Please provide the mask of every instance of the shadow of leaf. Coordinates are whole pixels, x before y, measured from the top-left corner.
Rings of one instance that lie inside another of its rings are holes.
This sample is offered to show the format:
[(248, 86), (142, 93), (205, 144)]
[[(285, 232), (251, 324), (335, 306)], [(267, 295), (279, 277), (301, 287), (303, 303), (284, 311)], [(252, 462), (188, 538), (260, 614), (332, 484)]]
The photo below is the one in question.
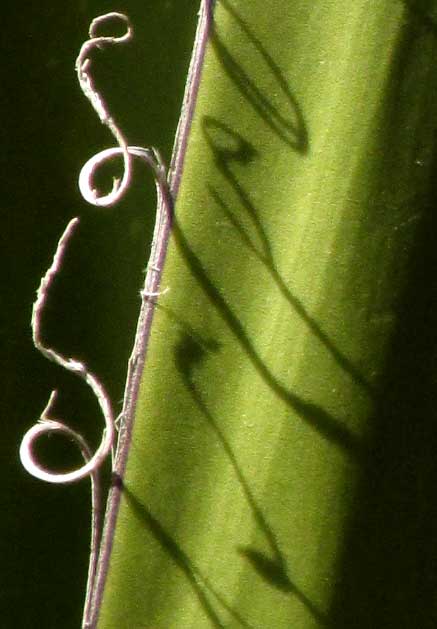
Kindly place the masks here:
[(225, 629), (228, 625), (223, 623), (211, 599), (212, 596), (226, 612), (242, 627), (249, 629), (254, 629), (225, 599), (214, 587), (209, 580), (203, 573), (191, 560), (187, 554), (146, 505), (140, 501), (128, 487), (123, 484), (123, 494), (136, 516), (140, 519), (156, 541), (175, 564), (188, 581), (212, 626), (218, 629)]
[[(274, 133), (291, 148), (303, 154), (308, 151), (308, 134), (302, 112), (297, 101), (294, 97), (284, 73), (257, 36), (252, 31), (231, 4), (226, 0), (221, 0), (220, 4), (228, 13), (237, 25), (247, 46), (253, 50), (256, 58), (256, 81), (250, 70), (244, 68), (240, 61), (235, 58), (225, 44), (216, 27), (212, 34), (211, 43), (225, 71), (249, 104)], [(281, 106), (274, 101), (274, 94), (281, 94), (286, 106), (283, 111)], [(265, 84), (260, 86), (260, 80)]]
[(258, 574), (268, 583), (274, 587), (285, 592), (290, 593), (294, 592), (294, 587), (285, 571), (283, 563), (275, 558), (274, 559), (259, 551), (250, 547), (238, 547), (238, 551), (244, 558), (248, 560)]
[(286, 560), (280, 548), (274, 532), (265, 517), (238, 462), (235, 454), (223, 431), (194, 383), (194, 369), (209, 357), (207, 347), (213, 347), (216, 352), (219, 346), (209, 339), (202, 340), (201, 336), (194, 331), (194, 336), (187, 335), (186, 331), (191, 327), (182, 320), (174, 317), (179, 323), (183, 332), (180, 340), (175, 347), (175, 364), (182, 378), (196, 405), (214, 432), (224, 451), (234, 471), (236, 477), (242, 489), (255, 521), (257, 525), (262, 532), (270, 550), (270, 556), (250, 547), (237, 547), (239, 554), (249, 561), (260, 577), (270, 585), (283, 592), (296, 596), (312, 615), (319, 624), (326, 625), (326, 618), (308, 597), (291, 581), (287, 573)]
[(408, 10), (412, 18), (418, 22), (422, 27), (435, 36), (437, 35), (437, 23), (433, 14), (433, 10), (435, 7), (435, 2), (432, 0), (401, 0)]
[(347, 426), (330, 415), (327, 411), (317, 404), (303, 399), (281, 383), (261, 358), (247, 334), (240, 320), (216, 286), (211, 281), (200, 260), (191, 248), (180, 227), (176, 221), (174, 228), (174, 236), (176, 245), (208, 298), (232, 333), (249, 360), (267, 385), (281, 399), (305, 421), (330, 442), (340, 447), (347, 454), (359, 462), (367, 460), (368, 452), (367, 445), (361, 438), (354, 435)]
[(264, 266), (271, 276), (280, 292), (292, 308), (329, 352), (336, 362), (369, 396), (373, 397), (375, 392), (373, 387), (369, 381), (343, 352), (338, 348), (306, 309), (304, 305), (291, 291), (279, 272), (275, 262), (271, 245), (265, 229), (260, 220), (258, 211), (251, 199), (249, 194), (245, 191), (231, 168), (233, 161), (245, 165), (256, 159), (260, 155), (247, 139), (226, 124), (210, 116), (205, 116), (202, 125), (205, 137), (213, 153), (216, 165), (224, 176), (229, 185), (236, 194), (241, 207), (246, 213), (254, 228), (259, 245), (249, 235), (242, 222), (228, 206), (214, 187), (208, 185), (208, 189), (217, 207), (226, 217), (240, 236), (243, 243), (256, 257)]

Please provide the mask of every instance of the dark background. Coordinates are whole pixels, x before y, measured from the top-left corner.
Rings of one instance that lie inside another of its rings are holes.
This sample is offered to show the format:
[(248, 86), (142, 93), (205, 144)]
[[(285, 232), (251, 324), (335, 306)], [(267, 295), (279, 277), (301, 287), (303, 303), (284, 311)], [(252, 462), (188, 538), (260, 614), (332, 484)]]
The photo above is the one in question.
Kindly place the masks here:
[[(159, 147), (168, 162), (176, 129), (199, 8), (198, 0), (133, 0), (115, 3), (80, 0), (74, 3), (8, 3), (2, 11), (1, 151), (0, 314), (0, 372), (2, 376), (0, 462), (1, 478), (0, 609), (1, 627), (79, 628), (88, 562), (90, 508), (89, 481), (69, 486), (48, 485), (29, 476), (22, 468), (17, 454), (22, 435), (39, 416), (53, 387), (59, 391), (56, 415), (85, 434), (94, 447), (98, 442), (103, 424), (99, 411), (85, 385), (43, 358), (32, 346), (30, 322), (32, 304), (41, 277), (50, 263), (59, 237), (69, 219), (78, 215), (82, 220), (69, 246), (62, 275), (54, 285), (44, 317), (45, 339), (65, 355), (84, 360), (105, 384), (118, 413), (121, 406), (127, 362), (132, 345), (155, 211), (153, 179), (141, 167), (135, 168), (134, 185), (124, 201), (113, 209), (98, 209), (86, 204), (81, 198), (76, 183), (81, 166), (96, 151), (115, 144), (78, 88), (74, 65), (79, 48), (88, 35), (89, 22), (99, 14), (114, 10), (128, 14), (136, 31), (133, 42), (94, 53), (93, 75), (113, 114), (131, 144)], [(51, 437), (40, 450), (45, 464), (65, 469), (79, 462), (77, 453), (61, 439)], [(112, 185), (109, 175), (100, 182), (105, 190)]]

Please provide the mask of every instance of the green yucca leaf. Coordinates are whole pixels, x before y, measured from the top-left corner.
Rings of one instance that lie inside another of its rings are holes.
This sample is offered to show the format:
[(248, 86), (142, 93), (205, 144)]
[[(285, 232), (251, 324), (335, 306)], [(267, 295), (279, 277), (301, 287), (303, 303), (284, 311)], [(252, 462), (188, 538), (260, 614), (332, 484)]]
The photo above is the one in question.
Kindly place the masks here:
[[(429, 258), (430, 245), (425, 236), (436, 223), (430, 218), (437, 112), (437, 81), (435, 77), (436, 27), (422, 6), (399, 1), (307, 2), (220, 0), (217, 4), (176, 205), (176, 219), (160, 288), (169, 290), (159, 298), (148, 349), (99, 624), (100, 628), (199, 629), (210, 627), (290, 628), (423, 626), (435, 610), (435, 601), (424, 616), (411, 591), (421, 579), (406, 576), (414, 554), (403, 564), (402, 536), (395, 526), (398, 511), (426, 518), (425, 504), (432, 498), (425, 467), (416, 463), (428, 440), (413, 429), (410, 451), (408, 420), (416, 421), (412, 393), (403, 406), (404, 374), (415, 381), (412, 340), (402, 342), (416, 325), (426, 357), (421, 322), (408, 316), (417, 249)], [(408, 516), (399, 516), (417, 553), (423, 529)], [(423, 501), (415, 504), (407, 467), (412, 466)], [(435, 435), (427, 422), (423, 434)]]

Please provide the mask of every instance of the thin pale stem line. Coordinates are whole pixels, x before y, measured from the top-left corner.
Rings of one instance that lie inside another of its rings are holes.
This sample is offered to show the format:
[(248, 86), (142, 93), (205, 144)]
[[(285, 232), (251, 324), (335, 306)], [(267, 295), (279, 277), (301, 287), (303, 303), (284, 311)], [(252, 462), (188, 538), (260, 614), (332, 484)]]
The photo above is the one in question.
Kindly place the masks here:
[(174, 200), (178, 191), (196, 102), (202, 73), (205, 54), (212, 28), (214, 0), (202, 0), (199, 15), (199, 19), (180, 118), (175, 140), (168, 180), (168, 188), (162, 188), (162, 198), (158, 203), (154, 238), (146, 276), (142, 302), (133, 349), (129, 362), (122, 414), (122, 424), (120, 432), (114, 469), (114, 482), (108, 498), (100, 553), (93, 597), (93, 629), (96, 626), (109, 565), (122, 488), (120, 481), (123, 478), (132, 436), (134, 417), (140, 382), (146, 359), (146, 355), (156, 301), (147, 296), (159, 292), (160, 281), (171, 230)]

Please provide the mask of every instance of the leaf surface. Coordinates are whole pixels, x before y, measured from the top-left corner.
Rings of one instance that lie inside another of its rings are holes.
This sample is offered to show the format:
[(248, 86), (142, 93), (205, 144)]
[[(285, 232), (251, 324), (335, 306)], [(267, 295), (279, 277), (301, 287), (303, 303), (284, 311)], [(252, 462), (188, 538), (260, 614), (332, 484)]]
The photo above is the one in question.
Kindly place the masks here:
[[(214, 29), (208, 49), (176, 207), (176, 221), (160, 288), (169, 290), (159, 298), (141, 388), (122, 501), (99, 624), (102, 629), (125, 627), (200, 629), (209, 627), (300, 628), (351, 626), (346, 592), (353, 592), (363, 626), (390, 626), (395, 598), (379, 606), (370, 601), (375, 590), (355, 570), (359, 591), (344, 586), (347, 556), (360, 488), (382, 451), (378, 443), (389, 359), (399, 327), (399, 305), (407, 287), (413, 257), (429, 206), (429, 175), (433, 164), (436, 81), (428, 82), (435, 42), (422, 14), (397, 0), (378, 4), (357, 0), (346, 5), (328, 0), (316, 3), (273, 1), (218, 1)], [(379, 533), (373, 524), (366, 527), (368, 557), (375, 560), (375, 571), (383, 567), (373, 537)]]

